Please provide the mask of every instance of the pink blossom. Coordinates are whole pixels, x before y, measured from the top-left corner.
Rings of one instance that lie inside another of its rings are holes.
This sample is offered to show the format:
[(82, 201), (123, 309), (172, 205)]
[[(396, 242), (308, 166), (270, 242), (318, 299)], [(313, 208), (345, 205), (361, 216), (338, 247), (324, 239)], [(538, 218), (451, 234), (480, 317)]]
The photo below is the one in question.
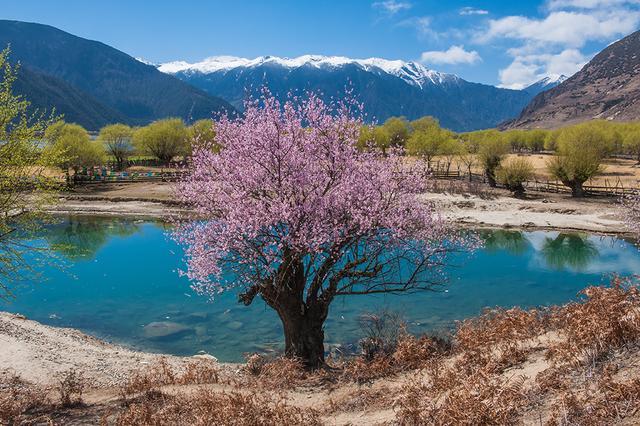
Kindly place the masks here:
[(407, 162), (400, 152), (382, 153), (359, 151), (356, 146), (362, 122), (358, 119), (360, 108), (351, 104), (327, 105), (312, 93), (305, 99), (294, 98), (282, 105), (266, 91), (261, 99), (247, 103), (244, 116), (240, 118), (220, 118), (216, 124), (216, 143), (223, 148), (217, 152), (201, 148), (194, 152), (191, 176), (179, 185), (178, 193), (181, 199), (190, 205), (201, 220), (184, 223), (176, 231), (176, 239), (186, 246), (187, 274), (194, 282), (197, 290), (210, 295), (235, 287), (242, 287), (250, 297), (243, 300), (248, 304), (258, 293), (267, 300), (277, 293), (290, 290), (279, 272), (286, 268), (285, 262), (295, 261), (303, 265), (303, 304), (313, 304), (315, 299), (332, 300), (334, 296), (389, 291), (397, 292), (431, 287), (442, 278), (439, 274), (448, 253), (472, 247), (473, 239), (452, 230), (429, 203), (418, 200), (416, 195), (428, 189), (428, 178), (423, 164)]

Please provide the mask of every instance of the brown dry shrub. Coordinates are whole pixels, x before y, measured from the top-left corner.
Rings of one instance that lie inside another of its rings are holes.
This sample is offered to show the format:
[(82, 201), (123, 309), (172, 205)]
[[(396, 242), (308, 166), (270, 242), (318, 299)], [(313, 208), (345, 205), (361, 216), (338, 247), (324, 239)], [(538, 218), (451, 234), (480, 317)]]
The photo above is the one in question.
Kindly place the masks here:
[(437, 380), (415, 381), (404, 386), (400, 398), (396, 401), (397, 419), (403, 425), (468, 425), (491, 424), (498, 425), (515, 423), (525, 407), (529, 404), (530, 395), (524, 386), (524, 378), (509, 379), (479, 371), (472, 375), (458, 374), (454, 369), (445, 369), (446, 371), (439, 373)]
[(175, 378), (175, 382), (178, 384), (210, 384), (219, 383), (221, 379), (220, 369), (216, 362), (204, 360), (198, 361), (190, 361), (185, 367), (184, 371)]
[(395, 351), (389, 354), (380, 353), (370, 360), (363, 356), (349, 359), (341, 363), (342, 373), (340, 378), (345, 381), (350, 381), (358, 383), (366, 383), (384, 377), (406, 371), (422, 368), (433, 358), (441, 357), (450, 352), (450, 343), (445, 339), (426, 336), (417, 337), (410, 335), (402, 335), (396, 344)]
[(205, 384), (218, 383), (220, 380), (220, 370), (218, 366), (215, 362), (207, 360), (202, 360), (192, 361), (186, 364), (183, 371), (177, 370), (170, 365), (165, 358), (161, 358), (158, 362), (145, 369), (134, 372), (120, 390), (121, 398), (125, 401), (138, 394), (153, 392), (158, 392), (162, 386), (178, 384), (184, 385), (191, 384)]
[(557, 401), (553, 405), (551, 411), (551, 417), (548, 424), (553, 425), (578, 424), (605, 425), (624, 419), (635, 418), (640, 412), (640, 378), (636, 378), (623, 382), (616, 381), (611, 374), (604, 373), (597, 383), (595, 387), (588, 387), (582, 391), (569, 390), (561, 394)]
[(124, 426), (133, 425), (187, 425), (191, 426), (210, 425), (232, 425), (236, 426), (249, 425), (317, 425), (321, 424), (318, 413), (314, 410), (295, 407), (287, 404), (284, 400), (273, 398), (267, 395), (256, 392), (247, 393), (235, 392), (216, 392), (205, 389), (201, 389), (194, 393), (171, 396), (157, 394), (153, 396), (131, 404), (115, 418), (115, 424)]
[(51, 402), (48, 397), (46, 390), (26, 383), (17, 376), (8, 372), (0, 372), (0, 378), (2, 379), (0, 383), (0, 424), (13, 425), (34, 423), (43, 424), (54, 424), (46, 415), (42, 414), (49, 410), (51, 406)]
[(83, 404), (82, 395), (86, 385), (86, 381), (82, 374), (74, 369), (61, 374), (58, 379), (58, 383), (56, 387), (59, 397), (60, 404), (64, 407), (71, 407), (81, 405)]
[(257, 354), (248, 355), (244, 370), (254, 379), (246, 384), (281, 390), (293, 388), (306, 383), (315, 374), (305, 370), (303, 364), (300, 360), (286, 357), (280, 357), (272, 358)]
[(557, 328), (561, 331), (564, 338), (550, 348), (548, 357), (561, 362), (567, 362), (579, 365), (590, 365), (603, 359), (614, 351), (633, 343), (637, 343), (640, 338), (640, 291), (636, 285), (631, 285), (627, 280), (615, 279), (610, 287), (588, 287), (580, 293), (586, 298), (578, 302), (571, 303), (555, 311), (553, 321)]
[(459, 323), (455, 334), (455, 342), (459, 351), (480, 352), (485, 352), (492, 348), (505, 349), (519, 346), (522, 342), (539, 336), (544, 329), (546, 322), (546, 316), (544, 312), (536, 309), (528, 310), (517, 308), (509, 309), (493, 309), (487, 310), (478, 317), (465, 320)]

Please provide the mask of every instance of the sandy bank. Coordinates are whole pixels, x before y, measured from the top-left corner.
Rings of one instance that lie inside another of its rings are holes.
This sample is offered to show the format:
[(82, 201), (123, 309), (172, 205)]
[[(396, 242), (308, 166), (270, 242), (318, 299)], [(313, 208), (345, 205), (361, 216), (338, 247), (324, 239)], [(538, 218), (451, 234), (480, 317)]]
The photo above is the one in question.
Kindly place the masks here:
[(52, 327), (6, 312), (0, 312), (0, 368), (15, 373), (25, 380), (37, 384), (50, 385), (56, 382), (58, 376), (73, 369), (81, 371), (92, 387), (111, 387), (119, 384), (134, 372), (163, 358), (173, 365), (177, 366), (187, 362), (189, 358), (138, 352), (94, 338), (74, 329)]
[[(616, 199), (589, 198), (581, 200), (557, 194), (529, 194), (527, 199), (522, 200), (511, 197), (506, 191), (494, 190), (487, 190), (483, 196), (465, 194), (431, 193), (423, 195), (423, 199), (434, 202), (445, 217), (454, 222), (470, 226), (487, 227), (508, 227), (528, 229), (546, 229), (573, 230), (615, 234), (624, 234), (626, 230), (620, 216), (620, 206)], [(59, 213), (135, 216), (161, 218), (187, 211), (173, 200), (173, 185), (167, 182), (124, 184), (120, 183), (104, 184), (81, 187), (70, 193), (66, 193), (58, 205), (52, 207), (50, 212)]]
[(470, 195), (431, 193), (422, 196), (423, 199), (434, 202), (439, 210), (445, 217), (454, 222), (470, 226), (554, 230), (573, 230), (612, 234), (626, 234), (627, 230), (620, 216), (620, 205), (616, 199), (591, 199), (577, 200), (553, 194), (543, 197), (530, 198), (522, 200), (500, 195), (488, 198)]

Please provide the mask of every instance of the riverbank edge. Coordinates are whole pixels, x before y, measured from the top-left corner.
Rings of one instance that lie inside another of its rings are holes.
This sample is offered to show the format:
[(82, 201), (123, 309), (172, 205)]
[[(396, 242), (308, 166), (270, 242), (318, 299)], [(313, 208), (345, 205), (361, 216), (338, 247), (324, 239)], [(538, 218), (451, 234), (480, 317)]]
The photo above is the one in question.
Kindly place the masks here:
[[(164, 220), (177, 217), (188, 217), (190, 213), (187, 207), (176, 201), (147, 198), (137, 198), (81, 197), (62, 197), (60, 203), (47, 209), (47, 213), (55, 215), (68, 215), (133, 218), (147, 220)], [(452, 223), (470, 229), (495, 229), (527, 231), (587, 232), (599, 235), (630, 238), (634, 235), (627, 230), (621, 220), (611, 220), (609, 224), (595, 225), (582, 220), (584, 216), (567, 214), (563, 217), (570, 220), (571, 224), (541, 224), (532, 219), (522, 223), (511, 221), (497, 223), (478, 219), (485, 212), (477, 210), (474, 218), (474, 210), (464, 210), (459, 212), (443, 211), (443, 216)], [(515, 215), (524, 215), (528, 213), (515, 209), (500, 211)]]

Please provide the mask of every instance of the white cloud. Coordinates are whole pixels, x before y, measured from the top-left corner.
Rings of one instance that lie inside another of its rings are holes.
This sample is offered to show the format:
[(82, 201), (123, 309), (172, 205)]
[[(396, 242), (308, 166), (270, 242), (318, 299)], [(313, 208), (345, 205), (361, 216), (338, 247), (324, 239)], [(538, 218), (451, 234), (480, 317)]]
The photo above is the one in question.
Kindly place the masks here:
[(500, 86), (511, 88), (522, 88), (544, 77), (556, 77), (562, 74), (569, 76), (575, 73), (585, 64), (589, 56), (581, 50), (593, 42), (611, 42), (636, 30), (640, 23), (640, 0), (547, 0), (542, 10), (546, 14), (540, 18), (521, 16), (508, 16), (498, 19), (489, 20), (486, 28), (477, 37), (478, 42), (483, 43), (501, 41), (515, 45), (508, 50), (507, 54), (512, 57), (511, 63), (499, 72)]
[(411, 3), (395, 0), (386, 0), (382, 1), (376, 2), (372, 4), (373, 7), (381, 10), (389, 15), (394, 15), (401, 11), (410, 9), (412, 7)]
[(556, 54), (543, 53), (535, 54), (516, 54), (511, 64), (505, 68), (499, 71), (500, 87), (515, 89), (521, 89), (545, 77), (557, 77), (561, 75), (570, 76), (584, 66), (588, 59), (578, 49), (566, 49)]
[(553, 43), (570, 47), (581, 47), (587, 42), (593, 40), (604, 40), (634, 31), (640, 21), (640, 14), (636, 11), (619, 11), (615, 10), (607, 13), (591, 13), (560, 11), (551, 13), (543, 19), (535, 19), (519, 16), (512, 16), (490, 21), (488, 30), (481, 38), (482, 42), (498, 38), (507, 38), (533, 42)]
[(598, 9), (623, 6), (628, 5), (636, 5), (640, 4), (640, 0), (547, 0), (546, 6), (549, 10), (572, 9)]
[(482, 60), (477, 51), (466, 51), (463, 46), (451, 46), (447, 51), (431, 51), (423, 52), (420, 60), (425, 63), (444, 64), (473, 64)]
[(459, 12), (460, 15), (488, 15), (489, 11), (472, 7), (463, 7)]

